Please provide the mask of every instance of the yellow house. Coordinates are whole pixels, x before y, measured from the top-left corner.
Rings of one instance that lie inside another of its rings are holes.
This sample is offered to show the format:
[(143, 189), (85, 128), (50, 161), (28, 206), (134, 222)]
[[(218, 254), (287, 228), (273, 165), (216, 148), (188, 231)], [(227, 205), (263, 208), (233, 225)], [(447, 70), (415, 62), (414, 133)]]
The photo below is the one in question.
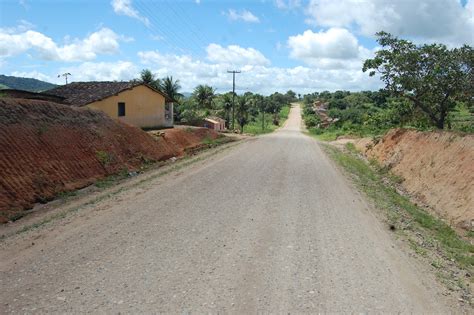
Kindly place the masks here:
[(74, 82), (44, 92), (44, 93), (61, 97), (65, 99), (65, 103), (74, 106), (84, 106), (105, 112), (111, 117), (141, 128), (152, 128), (173, 127), (173, 100), (162, 92), (140, 82)]

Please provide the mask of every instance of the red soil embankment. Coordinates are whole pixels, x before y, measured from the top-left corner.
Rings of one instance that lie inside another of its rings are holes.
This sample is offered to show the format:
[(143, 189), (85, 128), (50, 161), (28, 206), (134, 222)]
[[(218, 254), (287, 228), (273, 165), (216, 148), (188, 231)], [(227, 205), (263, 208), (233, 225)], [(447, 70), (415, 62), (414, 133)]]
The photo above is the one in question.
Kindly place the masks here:
[(100, 179), (123, 170), (137, 170), (144, 162), (165, 160), (175, 156), (183, 156), (186, 150), (201, 146), (204, 138), (216, 139), (219, 135), (213, 131), (204, 128), (182, 129), (173, 129), (164, 131), (161, 137), (154, 138), (138, 128), (114, 120), (103, 113), (83, 108), (74, 108), (46, 101), (2, 98), (0, 102), (0, 222), (5, 222), (32, 207), (35, 203), (50, 200), (62, 192), (72, 191), (89, 185)]
[(453, 226), (470, 230), (474, 228), (474, 135), (468, 135), (444, 131), (429, 132), (401, 129), (392, 130), (374, 145), (363, 140), (355, 144), (370, 158), (376, 159), (380, 164), (389, 168), (395, 174), (403, 178), (403, 185), (406, 190), (428, 205)]

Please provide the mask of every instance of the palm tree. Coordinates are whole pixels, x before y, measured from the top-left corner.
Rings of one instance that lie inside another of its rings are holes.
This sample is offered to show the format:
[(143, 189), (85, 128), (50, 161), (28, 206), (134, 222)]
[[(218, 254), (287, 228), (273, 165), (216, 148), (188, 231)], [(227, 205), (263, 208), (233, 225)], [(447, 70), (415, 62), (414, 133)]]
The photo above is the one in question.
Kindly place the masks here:
[(237, 112), (237, 119), (241, 129), (242, 134), (244, 130), (244, 126), (248, 123), (248, 116), (249, 100), (244, 96), (239, 96), (237, 100), (236, 108)]
[(194, 98), (195, 97), (198, 102), (200, 108), (203, 109), (211, 109), (213, 100), (215, 97), (215, 90), (213, 87), (206, 85), (199, 85), (194, 89), (193, 94)]
[(161, 84), (160, 79), (157, 79), (155, 75), (148, 69), (143, 69), (140, 74), (140, 81), (156, 89), (160, 90), (161, 88)]
[(231, 117), (232, 103), (232, 93), (227, 93), (222, 95), (222, 105), (224, 110), (226, 122), (226, 127), (229, 128), (230, 128)]
[(163, 79), (162, 78), (161, 84), (161, 88), (164, 93), (168, 95), (171, 99), (176, 100), (184, 96), (182, 95), (184, 94), (179, 93), (180, 88), (181, 90), (181, 86), (179, 83), (179, 79), (174, 81), (172, 76), (170, 76)]

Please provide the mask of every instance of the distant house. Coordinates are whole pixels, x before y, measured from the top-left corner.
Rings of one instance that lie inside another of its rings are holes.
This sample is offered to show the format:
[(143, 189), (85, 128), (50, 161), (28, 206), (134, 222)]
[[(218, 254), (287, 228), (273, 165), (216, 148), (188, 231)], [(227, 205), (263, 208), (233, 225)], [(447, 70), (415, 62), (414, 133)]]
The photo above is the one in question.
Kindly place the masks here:
[(226, 129), (225, 126), (225, 122), (227, 122), (223, 119), (218, 117), (208, 117), (204, 119), (203, 119), (199, 125), (206, 128), (212, 129), (216, 131), (222, 131)]
[(80, 107), (85, 106), (92, 109), (100, 110), (112, 117), (141, 128), (148, 128), (173, 127), (173, 100), (163, 93), (143, 83), (137, 82), (74, 82), (69, 84), (60, 86), (44, 92), (44, 93), (64, 98), (64, 103), (74, 106)]

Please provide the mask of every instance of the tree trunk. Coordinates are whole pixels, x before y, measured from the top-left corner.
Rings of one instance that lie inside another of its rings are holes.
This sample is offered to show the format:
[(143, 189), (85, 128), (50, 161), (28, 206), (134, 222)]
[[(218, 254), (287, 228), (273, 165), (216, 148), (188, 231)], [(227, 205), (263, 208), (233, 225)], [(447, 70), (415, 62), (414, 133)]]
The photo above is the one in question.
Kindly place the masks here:
[(440, 117), (436, 122), (436, 127), (439, 129), (444, 129), (446, 114), (447, 113), (440, 113)]

